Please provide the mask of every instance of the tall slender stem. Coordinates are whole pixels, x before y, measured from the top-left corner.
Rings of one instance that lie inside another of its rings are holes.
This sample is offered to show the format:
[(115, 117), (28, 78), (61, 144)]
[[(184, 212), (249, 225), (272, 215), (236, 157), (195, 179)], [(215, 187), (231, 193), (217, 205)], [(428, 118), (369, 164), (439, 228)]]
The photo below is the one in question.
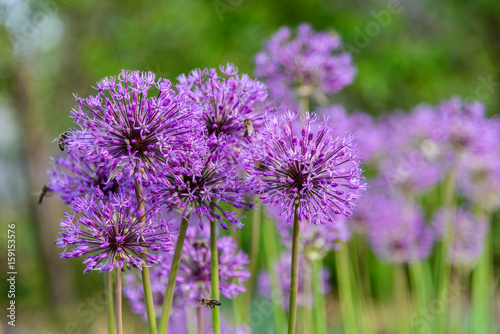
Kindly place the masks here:
[(350, 266), (348, 248), (346, 244), (342, 244), (341, 249), (335, 252), (339, 289), (339, 295), (341, 308), (344, 333), (348, 334), (353, 333), (358, 333), (355, 307), (353, 297), (352, 279), (353, 275)]
[(163, 306), (158, 333), (162, 334), (167, 332), (168, 323), (172, 305), (174, 290), (176, 284), (176, 280), (181, 258), (189, 220), (189, 214), (184, 218), (182, 218), (180, 226), (175, 249), (171, 267)]
[(302, 114), (306, 111), (308, 111), (309, 107), (309, 96), (299, 96), (299, 105), (300, 113)]
[(322, 259), (317, 259), (312, 261), (313, 289), (314, 304), (313, 311), (315, 327), (314, 328), (314, 333), (321, 334), (327, 334), (326, 311), (325, 296), (322, 290), (324, 287), (324, 283)]
[(262, 234), (265, 254), (265, 260), (268, 272), (270, 277), (271, 297), (273, 304), (273, 317), (275, 325), (275, 329), (276, 333), (284, 333), (286, 324), (286, 316), (283, 306), (284, 308), (281, 277), (275, 270), (275, 261), (279, 258), (279, 253), (276, 244), (276, 230), (274, 222), (266, 218), (264, 224), (266, 227), (266, 232)]
[(107, 299), (108, 309), (108, 333), (111, 334), (115, 334), (116, 332), (116, 327), (115, 310), (113, 290), (113, 280), (112, 271), (110, 272), (106, 272), (105, 275), (105, 287)]
[(255, 211), (253, 213), (252, 218), (250, 254), (249, 273), (250, 271), (251, 275), (247, 285), (246, 299), (245, 304), (245, 319), (247, 318), (250, 305), (252, 297), (252, 293), (255, 283), (257, 273), (256, 271), (258, 259), (260, 244), (260, 233), (262, 213), (262, 207), (261, 203), (257, 202)]
[[(156, 317), (154, 308), (154, 304), (150, 280), (149, 269), (147, 266), (143, 266), (141, 274), (145, 299), (147, 319), (148, 319), (149, 331), (150, 334), (157, 334), (157, 328)], [(140, 224), (145, 224), (146, 219), (145, 214), (145, 206), (143, 196), (143, 188), (141, 183), (136, 179), (135, 182), (136, 198), (138, 204), (139, 212), (142, 212), (142, 216), (140, 218)], [(139, 165), (137, 164), (134, 175), (139, 174)]]
[[(210, 220), (210, 239), (211, 261), (211, 276), (212, 294), (212, 298), (219, 300), (219, 273), (218, 260), (217, 239), (217, 235), (216, 224), (215, 220)], [(219, 308), (215, 307), (212, 312), (213, 326), (213, 334), (220, 334), (220, 315)]]
[(290, 293), (289, 304), (289, 315), (288, 330), (288, 334), (294, 334), (295, 332), (296, 321), (297, 311), (297, 306), (296, 304), (298, 288), (298, 252), (299, 244), (300, 224), (297, 211), (298, 209), (298, 205), (295, 206), (294, 214), (292, 252), (291, 277)]
[(122, 287), (121, 272), (121, 268), (117, 266), (116, 271), (116, 302), (117, 324), (117, 333), (119, 334), (123, 334), (122, 310)]
[(202, 334), (203, 332), (203, 322), (202, 307), (200, 304), (197, 309), (198, 330), (198, 334)]

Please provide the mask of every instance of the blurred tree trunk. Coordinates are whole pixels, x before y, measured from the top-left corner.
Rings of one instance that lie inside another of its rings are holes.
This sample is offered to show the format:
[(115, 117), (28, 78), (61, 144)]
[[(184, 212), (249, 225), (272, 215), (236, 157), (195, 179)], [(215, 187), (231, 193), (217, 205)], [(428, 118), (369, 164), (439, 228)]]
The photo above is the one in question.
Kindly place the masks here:
[[(42, 97), (38, 94), (37, 81), (33, 76), (32, 65), (28, 60), (20, 58), (12, 76), (12, 93), (22, 133), (21, 136), (22, 140), (21, 145), (22, 149), (20, 165), (25, 176), (26, 194), (39, 190), (47, 182), (46, 171), (49, 167), (50, 147), (52, 139), (47, 133), (41, 103)], [(27, 220), (30, 225), (35, 252), (34, 256), (43, 276), (44, 284), (47, 288), (46, 292), (47, 304), (59, 306), (68, 301), (70, 288), (73, 282), (71, 273), (59, 257), (59, 250), (53, 245), (57, 234), (58, 221), (62, 218), (62, 206), (59, 200), (47, 198), (38, 206), (38, 199), (29, 195), (29, 201), (25, 203), (28, 215)]]

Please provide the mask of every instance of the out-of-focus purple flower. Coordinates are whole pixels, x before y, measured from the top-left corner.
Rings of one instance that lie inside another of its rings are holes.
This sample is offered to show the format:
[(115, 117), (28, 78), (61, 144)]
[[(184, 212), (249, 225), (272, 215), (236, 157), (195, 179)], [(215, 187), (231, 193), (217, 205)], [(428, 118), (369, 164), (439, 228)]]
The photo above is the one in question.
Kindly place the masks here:
[[(72, 116), (81, 129), (71, 131), (66, 141), (69, 152), (77, 150), (83, 152), (85, 159), (108, 168), (118, 180), (126, 173), (132, 174), (133, 170), (138, 164), (143, 169), (152, 171), (163, 170), (176, 163), (176, 157), (179, 152), (192, 151), (195, 142), (192, 138), (199, 137), (202, 129), (198, 118), (202, 109), (189, 98), (182, 94), (176, 94), (171, 88), (171, 83), (166, 79), (156, 79), (152, 72), (127, 71), (123, 70), (118, 77), (104, 78), (96, 84), (97, 95), (82, 99), (77, 98), (77, 107), (73, 109)], [(148, 96), (150, 89), (159, 90), (154, 96)], [(141, 173), (135, 177), (142, 179), (147, 178), (147, 173)]]
[(394, 263), (402, 263), (417, 262), (427, 258), (430, 254), (434, 245), (435, 237), (432, 228), (425, 225), (422, 212), (416, 203), (412, 203), (402, 197), (394, 198), (380, 195), (372, 201), (373, 205), (372, 216), (368, 223), (368, 238), (373, 250), (377, 256), (383, 260)]
[(252, 79), (246, 74), (238, 75), (238, 70), (233, 64), (229, 64), (220, 67), (221, 75), (213, 68), (203, 70), (199, 69), (193, 70), (188, 76), (182, 75), (178, 78), (179, 82), (177, 86), (178, 91), (186, 94), (202, 106), (202, 119), (206, 126), (209, 136), (213, 137), (212, 141), (217, 141), (219, 136), (228, 136), (234, 146), (239, 148), (239, 144), (244, 138), (252, 136), (252, 129), (256, 131), (262, 127), (267, 113), (273, 109), (265, 105), (267, 97), (267, 87), (257, 80)]
[(294, 33), (289, 27), (282, 27), (270, 38), (262, 52), (258, 53), (255, 60), (256, 66), (256, 76), (263, 78), (268, 86), (272, 97), (286, 104), (291, 108), (297, 108), (297, 97), (302, 96), (313, 97), (320, 103), (326, 102), (326, 94), (336, 93), (352, 82), (356, 72), (349, 54), (341, 51), (341, 41), (338, 35), (325, 32), (316, 32), (307, 24), (300, 24)]
[[(137, 209), (136, 203), (133, 199), (135, 195), (133, 191), (127, 192), (121, 191), (116, 195), (112, 195), (109, 201), (103, 201), (104, 193), (96, 187), (96, 194), (73, 198), (71, 205), (74, 214), (65, 213), (60, 223), (60, 231), (61, 237), (56, 239), (56, 244), (65, 250), (60, 255), (64, 258), (72, 258), (88, 255), (83, 263), (87, 265), (84, 274), (93, 270), (109, 271), (119, 267), (123, 269), (133, 267), (141, 270), (144, 265), (156, 264), (160, 261), (159, 256), (146, 251), (170, 251), (172, 247), (170, 232), (168, 228), (169, 222), (161, 216), (157, 216), (157, 209), (151, 209), (145, 212)], [(141, 222), (141, 217), (145, 217), (145, 222)]]
[(244, 196), (248, 191), (237, 171), (237, 166), (230, 162), (227, 156), (229, 148), (227, 144), (214, 147), (211, 151), (199, 154), (196, 158), (188, 157), (185, 164), (197, 164), (202, 167), (200, 172), (192, 173), (189, 169), (181, 167), (173, 168), (174, 173), (162, 174), (155, 178), (156, 185), (152, 191), (150, 202), (165, 206), (167, 210), (176, 209), (182, 212), (183, 218), (192, 213), (200, 218), (200, 226), (202, 226), (202, 217), (219, 222), (224, 229), (228, 229), (228, 226), (224, 220), (230, 223), (233, 229), (240, 229), (244, 227), (236, 213), (223, 209), (222, 202), (247, 211), (251, 205)]
[[(174, 299), (175, 303), (180, 306), (185, 305), (194, 306), (199, 305), (200, 299), (212, 297), (211, 288), (211, 261), (210, 252), (209, 229), (201, 230), (192, 226), (188, 228), (178, 273)], [(246, 267), (248, 263), (248, 256), (240, 250), (234, 240), (228, 236), (218, 237), (217, 244), (219, 267), (219, 286), (221, 295), (227, 298), (233, 298), (240, 293), (246, 291), (244, 284), (250, 276)], [(173, 253), (160, 253), (161, 264), (150, 269), (150, 275), (153, 293), (153, 298), (157, 309), (161, 309), (168, 280)], [(128, 298), (134, 312), (145, 314), (144, 297), (141, 284), (131, 272), (127, 279), (128, 285), (125, 294)]]
[(104, 165), (98, 165), (92, 162), (85, 160), (75, 152), (65, 156), (51, 160), (54, 167), (48, 171), (49, 182), (48, 186), (51, 192), (55, 193), (59, 193), (61, 198), (66, 204), (70, 204), (74, 198), (94, 193), (96, 187), (100, 189), (108, 199), (112, 194), (117, 194), (119, 189), (122, 187), (129, 189), (134, 187), (133, 181), (129, 178), (125, 177), (118, 181), (114, 178), (110, 178), (110, 170)]
[[(288, 224), (292, 224), (296, 205), (299, 221), (305, 223), (322, 224), (333, 223), (336, 215), (350, 216), (360, 194), (360, 190), (366, 189), (360, 166), (360, 159), (352, 136), (334, 138), (331, 134), (332, 129), (331, 125), (306, 112), (304, 119), (305, 125), (300, 131), (292, 124), (297, 115), (290, 110), (279, 118), (275, 117), (266, 123), (267, 131), (257, 135), (261, 142), (261, 146), (256, 145), (252, 150), (247, 151), (247, 179), (249, 188), (260, 194), (261, 201), (272, 207), (278, 206), (280, 213)], [(311, 126), (318, 127), (317, 131), (311, 131)]]
[[(306, 288), (306, 284), (311, 284), (312, 274), (312, 270), (306, 258), (299, 254), (298, 263), (298, 282), (297, 305), (302, 306), (310, 306), (313, 302), (312, 287)], [(288, 308), (290, 291), (291, 254), (285, 251), (277, 261), (273, 267), (280, 281), (283, 299), (283, 306)], [(266, 272), (261, 272), (257, 283), (259, 292), (264, 296), (270, 298), (272, 293), (271, 288), (270, 275)], [(329, 283), (330, 273), (325, 267), (322, 271), (324, 286), (319, 287), (321, 293), (326, 294), (330, 291), (330, 285)]]
[(438, 211), (433, 222), (437, 236), (447, 244), (448, 261), (452, 264), (458, 266), (473, 267), (483, 253), (485, 239), (488, 232), (488, 222), (486, 216), (475, 217), (468, 211), (460, 207), (455, 213), (444, 210)]
[[(346, 217), (340, 216), (334, 223), (321, 225), (317, 226), (310, 223), (304, 222), (301, 226), (299, 241), (299, 252), (311, 260), (322, 258), (330, 251), (334, 251), (338, 250), (340, 246), (339, 242), (347, 242), (350, 238), (350, 233)], [(283, 244), (289, 249), (291, 249), (293, 232), (292, 226), (285, 223), (277, 208), (268, 208), (266, 211), (276, 222), (277, 229), (281, 235)]]
[(327, 116), (334, 125), (334, 133), (341, 136), (348, 132), (352, 133), (356, 139), (357, 147), (361, 155), (362, 161), (365, 162), (369, 161), (375, 158), (383, 149), (382, 147), (386, 145), (383, 132), (381, 130), (379, 125), (370, 115), (360, 111), (356, 111), (350, 114), (349, 115), (341, 105), (335, 105), (317, 109), (318, 114)]

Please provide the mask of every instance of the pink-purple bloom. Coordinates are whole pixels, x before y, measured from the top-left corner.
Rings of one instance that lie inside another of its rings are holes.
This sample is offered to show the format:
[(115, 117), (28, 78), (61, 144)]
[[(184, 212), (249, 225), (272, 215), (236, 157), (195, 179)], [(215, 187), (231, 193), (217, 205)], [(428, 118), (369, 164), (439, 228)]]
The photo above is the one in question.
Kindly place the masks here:
[(380, 258), (388, 262), (401, 264), (421, 261), (429, 256), (434, 246), (435, 236), (432, 228), (426, 225), (420, 208), (417, 204), (405, 199), (401, 194), (399, 197), (391, 197), (383, 195), (376, 195), (371, 202), (373, 204), (371, 217), (367, 224), (369, 241), (375, 254)]
[(69, 151), (83, 151), (85, 159), (100, 165), (105, 165), (118, 180), (125, 174), (131, 174), (138, 165), (144, 171), (135, 176), (139, 179), (146, 179), (149, 171), (167, 170), (170, 165), (175, 165), (177, 154), (196, 149), (192, 147), (196, 142), (192, 138), (200, 135), (199, 106), (184, 95), (175, 93), (167, 79), (159, 78), (158, 81), (152, 72), (127, 71), (123, 70), (117, 77), (107, 77), (98, 82), (96, 88), (97, 94), (83, 99), (77, 98), (77, 107), (73, 109), (72, 116), (81, 129), (71, 131), (66, 142)]
[(315, 32), (309, 24), (300, 24), (294, 32), (289, 27), (282, 27), (269, 39), (264, 48), (255, 58), (256, 68), (255, 72), (257, 77), (263, 78), (268, 86), (272, 97), (292, 108), (297, 106), (297, 98), (301, 96), (312, 97), (321, 103), (326, 102), (326, 95), (338, 92), (353, 81), (356, 71), (352, 63), (351, 57), (347, 52), (343, 52), (341, 41), (338, 35), (325, 32)]
[[(177, 306), (182, 306), (186, 305), (193, 306), (199, 305), (200, 299), (212, 297), (211, 288), (211, 263), (209, 233), (209, 229), (202, 230), (191, 226), (188, 228), (178, 273), (174, 295), (174, 301)], [(219, 287), (221, 295), (227, 298), (233, 298), (239, 294), (246, 291), (245, 284), (250, 275), (246, 267), (248, 263), (248, 257), (243, 251), (239, 250), (235, 241), (230, 236), (221, 236), (217, 240), (219, 271)], [(160, 253), (161, 264), (150, 269), (151, 282), (156, 309), (161, 309), (168, 280), (173, 253)], [(125, 293), (135, 313), (145, 314), (144, 296), (141, 285), (134, 274), (130, 272)]]
[(476, 264), (483, 252), (485, 241), (488, 231), (488, 222), (486, 216), (473, 216), (471, 212), (462, 208), (460, 208), (453, 212), (442, 209), (437, 213), (433, 222), (438, 238), (444, 241), (447, 246), (447, 254), (449, 263), (458, 266), (472, 267)]
[(335, 223), (335, 215), (350, 216), (361, 193), (366, 187), (360, 166), (360, 159), (352, 136), (340, 137), (332, 137), (332, 126), (325, 120), (321, 120), (316, 116), (306, 112), (303, 120), (305, 124), (300, 130), (293, 123), (298, 114), (289, 111), (280, 117), (275, 117), (266, 123), (267, 131), (257, 135), (261, 143), (248, 152), (247, 160), (247, 180), (249, 187), (259, 194), (262, 201), (272, 207), (279, 206), (279, 212), (288, 224), (292, 224), (295, 211), (300, 222), (318, 224)]
[[(134, 199), (134, 192), (129, 193), (121, 190), (117, 195), (111, 195), (108, 202), (103, 200), (104, 194), (100, 189), (96, 188), (95, 194), (74, 198), (71, 203), (72, 214), (65, 212), (60, 224), (60, 237), (56, 239), (56, 244), (64, 249), (60, 257), (69, 258), (87, 256), (83, 263), (87, 265), (84, 274), (96, 269), (101, 272), (110, 271), (116, 268), (124, 269), (133, 267), (139, 269), (146, 265), (156, 264), (160, 261), (159, 256), (151, 252), (161, 251), (166, 252), (170, 251), (172, 247), (170, 232), (168, 228), (169, 221), (157, 214), (157, 210), (153, 208), (147, 211), (139, 210)], [(143, 217), (146, 221), (141, 221)]]
[(266, 105), (267, 93), (267, 87), (259, 81), (251, 78), (245, 74), (238, 74), (238, 70), (233, 64), (229, 64), (220, 67), (220, 75), (215, 68), (205, 69), (195, 69), (188, 75), (182, 75), (178, 78), (179, 82), (177, 86), (178, 91), (187, 95), (202, 107), (202, 114), (201, 118), (212, 141), (217, 142), (220, 136), (229, 137), (223, 139), (226, 141), (230, 140), (234, 146), (239, 147), (239, 143), (252, 135), (248, 128), (252, 127), (254, 131), (262, 127), (267, 113), (273, 109)]

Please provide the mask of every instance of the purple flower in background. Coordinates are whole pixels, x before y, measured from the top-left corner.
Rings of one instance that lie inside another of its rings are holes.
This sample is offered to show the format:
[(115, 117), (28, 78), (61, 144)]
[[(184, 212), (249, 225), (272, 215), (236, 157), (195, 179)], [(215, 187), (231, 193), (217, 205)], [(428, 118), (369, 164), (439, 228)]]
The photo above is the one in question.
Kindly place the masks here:
[[(141, 168), (153, 171), (163, 170), (176, 162), (177, 153), (193, 150), (194, 141), (190, 140), (201, 130), (198, 118), (200, 109), (192, 100), (181, 94), (176, 94), (171, 88), (171, 83), (165, 79), (156, 79), (152, 72), (127, 71), (123, 70), (118, 77), (105, 78), (96, 84), (97, 95), (82, 99), (77, 98), (78, 104), (71, 114), (82, 130), (73, 130), (66, 141), (69, 151), (77, 150), (83, 152), (85, 159), (102, 166), (106, 166), (118, 180), (127, 172), (131, 174), (138, 162)], [(150, 89), (155, 89), (154, 96), (148, 96)], [(142, 178), (147, 178), (147, 173), (142, 173)]]
[[(146, 251), (170, 251), (172, 247), (168, 223), (163, 217), (156, 215), (157, 210), (152, 209), (146, 212), (137, 209), (136, 203), (133, 199), (135, 195), (131, 189), (131, 194), (121, 190), (117, 195), (112, 195), (109, 202), (101, 200), (104, 196), (103, 192), (96, 188), (96, 195), (74, 198), (71, 204), (73, 215), (65, 212), (60, 224), (60, 231), (61, 237), (56, 239), (56, 244), (65, 250), (60, 255), (64, 258), (72, 258), (88, 255), (83, 263), (87, 265), (84, 273), (96, 270), (102, 272), (125, 267), (142, 269), (142, 266), (160, 262), (159, 256)], [(146, 222), (141, 222), (142, 216), (145, 216)]]
[[(302, 306), (310, 306), (313, 302), (312, 288), (306, 288), (306, 281), (311, 279), (312, 269), (309, 265), (307, 259), (301, 255), (299, 255), (298, 262), (298, 282), (297, 305)], [(288, 252), (284, 252), (273, 267), (279, 279), (282, 290), (283, 302), (283, 306), (287, 308), (289, 304), (290, 286), (291, 258), (291, 254)], [(261, 272), (257, 281), (259, 291), (263, 296), (270, 297), (272, 292), (271, 289), (270, 275), (266, 272)], [(329, 282), (330, 274), (327, 269), (323, 268), (323, 278), (324, 286), (318, 287), (323, 294), (327, 294), (330, 290), (330, 286)], [(312, 284), (310, 280), (308, 284)]]
[(307, 24), (300, 24), (294, 34), (289, 27), (282, 27), (270, 38), (262, 52), (258, 53), (255, 60), (256, 66), (256, 76), (263, 78), (270, 89), (271, 97), (284, 102), (289, 107), (293, 108), (297, 107), (297, 98), (301, 96), (313, 97), (320, 103), (326, 102), (326, 94), (336, 93), (352, 82), (356, 72), (349, 54), (341, 51), (341, 41), (338, 35), (326, 32), (316, 32)]
[[(261, 146), (256, 145), (252, 150), (247, 152), (247, 179), (249, 187), (259, 194), (262, 201), (271, 207), (278, 206), (280, 215), (284, 216), (287, 224), (292, 224), (296, 205), (299, 221), (317, 224), (333, 223), (336, 215), (350, 216), (361, 191), (366, 189), (360, 166), (360, 159), (353, 140), (351, 136), (334, 138), (331, 134), (332, 128), (326, 121), (321, 121), (316, 117), (307, 112), (304, 118), (305, 126), (298, 132), (293, 123), (297, 116), (293, 111), (289, 111), (279, 118), (276, 117), (266, 123), (268, 131), (257, 135), (261, 142)], [(317, 127), (318, 131), (311, 131), (311, 126)]]
[[(339, 242), (347, 242), (350, 238), (350, 233), (346, 217), (340, 216), (333, 224), (326, 224), (317, 226), (307, 222), (301, 225), (299, 241), (299, 252), (309, 259), (313, 260), (324, 257), (329, 251), (334, 251), (338, 250), (340, 246)], [(279, 210), (275, 207), (266, 209), (268, 215), (276, 221), (277, 229), (281, 235), (283, 244), (290, 250), (292, 246), (292, 226), (286, 224), (282, 216), (279, 215)]]
[(218, 74), (216, 69), (194, 69), (188, 76), (182, 75), (178, 78), (179, 82), (177, 86), (178, 91), (187, 95), (202, 106), (202, 119), (206, 126), (208, 134), (216, 141), (219, 136), (228, 136), (234, 141), (232, 145), (239, 146), (238, 142), (252, 135), (252, 129), (257, 130), (263, 126), (267, 112), (273, 110), (264, 104), (267, 98), (267, 87), (262, 83), (249, 77), (245, 74), (238, 75), (238, 69), (232, 64), (228, 64), (219, 68), (223, 75)]
[(448, 261), (453, 265), (469, 267), (473, 267), (483, 253), (485, 241), (488, 231), (488, 222), (486, 216), (474, 217), (470, 211), (459, 208), (454, 214), (443, 209), (437, 213), (433, 222), (437, 236), (447, 243)]
[(350, 114), (349, 115), (341, 105), (336, 105), (332, 106), (324, 107), (318, 109), (318, 114), (327, 116), (329, 120), (335, 125), (334, 133), (341, 136), (348, 132), (352, 133), (356, 137), (357, 149), (359, 150), (363, 162), (376, 158), (386, 144), (384, 140), (384, 135), (380, 125), (367, 113), (360, 111), (356, 111)]
[(423, 215), (420, 209), (416, 204), (403, 199), (405, 197), (392, 198), (385, 196), (379, 195), (371, 201), (373, 204), (371, 218), (367, 225), (369, 242), (375, 254), (380, 258), (386, 261), (399, 264), (413, 262), (417, 262), (426, 258), (430, 255), (434, 244), (435, 237), (432, 229), (424, 224)]
[(49, 183), (48, 185), (52, 193), (59, 193), (64, 203), (69, 204), (75, 198), (94, 193), (96, 187), (100, 189), (108, 199), (112, 194), (117, 194), (120, 188), (130, 189), (134, 187), (133, 181), (129, 178), (125, 177), (118, 181), (114, 178), (110, 178), (110, 171), (106, 165), (98, 165), (92, 162), (85, 160), (75, 151), (66, 156), (51, 160), (54, 167), (48, 171)]
[[(201, 298), (211, 297), (211, 267), (209, 233), (208, 229), (202, 230), (192, 227), (188, 227), (179, 269), (174, 297), (175, 303), (180, 306), (184, 305), (197, 306)], [(250, 276), (246, 267), (248, 263), (248, 256), (240, 250), (234, 240), (228, 236), (222, 236), (217, 239), (217, 244), (219, 267), (219, 286), (221, 295), (227, 298), (233, 298), (240, 293), (247, 291), (244, 285)], [(160, 253), (161, 264), (150, 269), (150, 274), (154, 301), (157, 309), (161, 310), (173, 255), (172, 253)], [(141, 283), (134, 274), (130, 273), (127, 279), (128, 284), (125, 294), (128, 298), (134, 312), (145, 314), (144, 297)]]

